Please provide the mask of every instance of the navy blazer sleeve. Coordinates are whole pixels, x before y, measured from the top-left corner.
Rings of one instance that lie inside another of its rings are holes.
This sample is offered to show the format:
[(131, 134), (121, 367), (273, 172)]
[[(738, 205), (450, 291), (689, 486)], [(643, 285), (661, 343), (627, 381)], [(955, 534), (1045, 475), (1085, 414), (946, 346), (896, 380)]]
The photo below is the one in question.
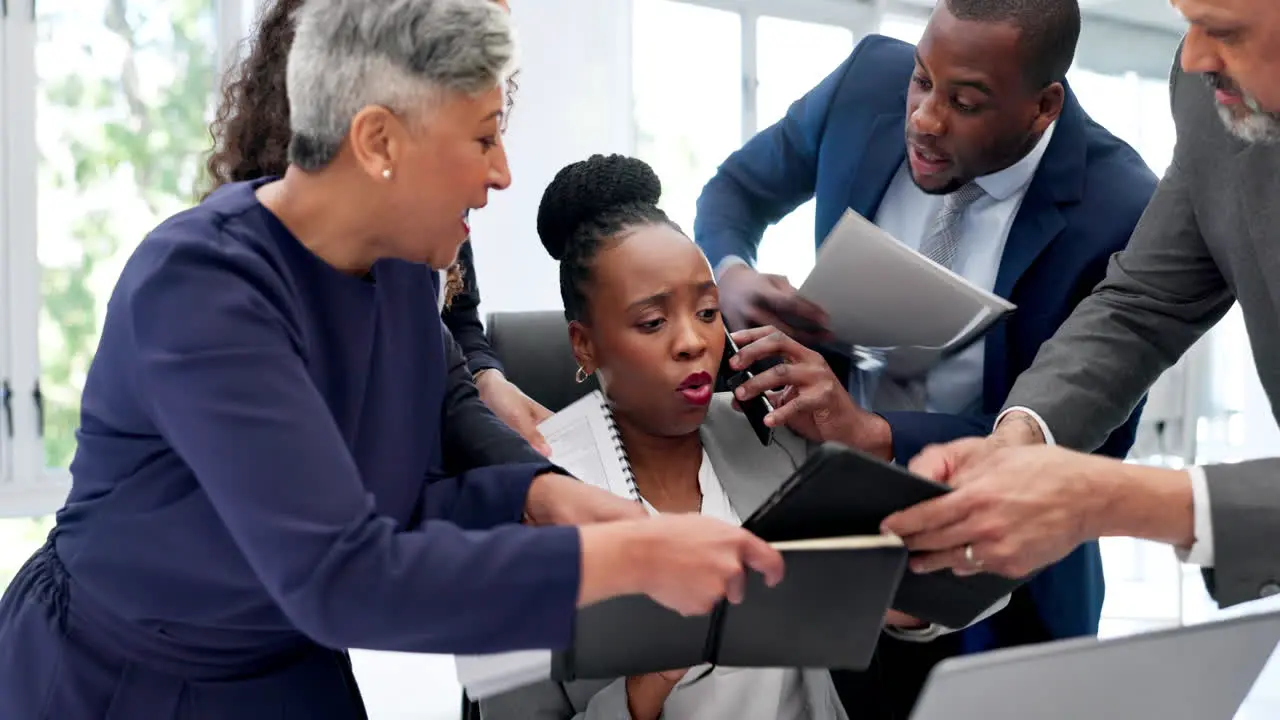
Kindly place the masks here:
[(474, 264), (473, 250), (469, 241), (460, 248), (458, 260), (463, 276), (463, 289), (453, 297), (450, 304), (442, 313), (442, 318), (466, 357), (469, 370), (473, 376), (485, 369), (495, 369), (501, 372), (503, 367), (490, 346), (479, 316), (480, 295)]
[(443, 434), (446, 469), (456, 474), (472, 468), (508, 463), (543, 463), (546, 459), (530, 446), (525, 439), (496, 417), (479, 397), (468, 361), (446, 328), (444, 342), (449, 370), (449, 381), (446, 392)]
[(755, 136), (727, 158), (704, 188), (697, 202), (694, 230), (695, 240), (715, 269), (728, 256), (736, 256), (754, 264), (756, 251), (766, 229), (814, 196), (819, 152), (833, 100), (862, 48), (860, 44), (848, 59), (811, 91), (791, 105), (784, 118)]
[(928, 445), (943, 443), (966, 437), (980, 437), (989, 434), (997, 418), (995, 414), (955, 415), (937, 413), (904, 411), (879, 413), (891, 427), (894, 461), (906, 465)]
[(563, 645), (570, 638), (580, 578), (580, 542), (576, 528), (530, 528), (517, 523), (538, 464), (496, 466), (425, 485), (427, 521), (412, 530), (400, 530), (391, 518), (380, 515), (324, 399), (311, 380), (290, 325), (253, 269), (230, 267), (227, 258), (200, 247), (177, 246), (164, 260), (166, 271), (144, 278), (125, 301), (138, 365), (137, 382), (155, 426), (194, 473), (223, 525), (272, 599), (298, 629), (324, 645), (427, 652), (482, 652)]
[[(998, 417), (996, 414), (952, 415), (939, 413), (917, 412), (887, 412), (879, 414), (890, 424), (892, 435), (892, 449), (895, 461), (904, 465), (908, 463), (926, 447), (932, 444), (940, 444), (967, 437), (980, 437), (990, 434)], [(1127, 456), (1134, 441), (1141, 410), (1140, 406), (1124, 425), (1115, 431), (1097, 453), (1121, 459)]]

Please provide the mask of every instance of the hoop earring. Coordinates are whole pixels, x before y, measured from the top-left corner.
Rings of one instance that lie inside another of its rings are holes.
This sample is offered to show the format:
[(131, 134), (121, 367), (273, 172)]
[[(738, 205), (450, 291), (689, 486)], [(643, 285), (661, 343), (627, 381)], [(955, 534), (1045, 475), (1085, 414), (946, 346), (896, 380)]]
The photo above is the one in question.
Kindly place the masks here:
[(588, 378), (588, 374), (582, 366), (579, 366), (575, 375), (576, 382), (580, 384), (585, 382)]

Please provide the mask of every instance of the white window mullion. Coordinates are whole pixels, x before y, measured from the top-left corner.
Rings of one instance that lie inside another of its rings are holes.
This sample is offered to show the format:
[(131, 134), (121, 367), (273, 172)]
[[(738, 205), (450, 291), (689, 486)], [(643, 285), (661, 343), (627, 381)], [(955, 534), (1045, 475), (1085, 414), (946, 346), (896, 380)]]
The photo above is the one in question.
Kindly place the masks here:
[(5, 56), (6, 98), (3, 139), (6, 159), (6, 199), (5, 232), (8, 242), (7, 274), (9, 290), (8, 316), (14, 432), (11, 489), (25, 493), (37, 490), (43, 480), (44, 452), (35, 396), (40, 375), (38, 351), (38, 320), (41, 303), (39, 262), (37, 252), (37, 215), (38, 153), (36, 143), (36, 73), (35, 58), (36, 36), (35, 0), (9, 0), (9, 15), (6, 21)]
[(865, 6), (863, 14), (847, 25), (853, 33), (855, 44), (868, 35), (878, 33), (888, 5), (888, 0), (878, 0)]
[(0, 296), (0, 316), (6, 330), (0, 343), (11, 392), (12, 425), (4, 418), (7, 475), (0, 489), (0, 517), (21, 517), (50, 514), (62, 504), (69, 486), (66, 472), (46, 472), (41, 423), (35, 395), (39, 382), (38, 323), (41, 304), (40, 271), (37, 249), (37, 191), (39, 158), (36, 143), (36, 0), (8, 0), (2, 41), (0, 118), (4, 131), (0, 146), (0, 195), (3, 199), (0, 231), (3, 263), (0, 274), (7, 291)]
[(742, 139), (744, 143), (758, 132), (758, 118), (757, 101), (759, 81), (757, 70), (757, 29), (759, 14), (755, 9), (747, 8), (742, 11), (741, 16), (742, 38), (741, 42), (742, 94)]
[[(12, 287), (9, 256), (9, 227), (2, 219), (9, 217), (8, 186), (9, 167), (7, 142), (0, 142), (0, 493), (9, 485), (14, 476), (12, 459), (15, 436), (14, 427), (11, 420), (13, 399), (12, 352), (13, 345), (10, 298)], [(8, 18), (12, 11), (7, 0), (0, 0), (0, 70), (0, 127), (8, 127), (7, 113), (10, 106), (7, 64), (9, 23)]]
[(233, 65), (239, 58), (242, 38), (246, 36), (253, 19), (244, 17), (245, 9), (243, 0), (214, 0), (218, 61), (215, 66), (219, 76)]

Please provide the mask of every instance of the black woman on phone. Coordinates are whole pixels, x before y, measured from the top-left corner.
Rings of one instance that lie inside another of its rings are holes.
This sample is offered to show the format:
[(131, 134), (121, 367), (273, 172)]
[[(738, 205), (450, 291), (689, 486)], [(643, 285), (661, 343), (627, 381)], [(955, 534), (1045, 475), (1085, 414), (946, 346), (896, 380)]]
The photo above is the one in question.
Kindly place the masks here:
[[(595, 374), (604, 392), (632, 471), (628, 493), (653, 514), (699, 513), (739, 525), (795, 471), (818, 441), (851, 442), (853, 402), (819, 355), (787, 337), (762, 328), (726, 336), (711, 268), (702, 252), (656, 205), (661, 193), (660, 181), (646, 163), (629, 157), (597, 155), (562, 169), (544, 193), (538, 215), (538, 232), (549, 253), (560, 262), (561, 293), (580, 378)], [(732, 717), (746, 720), (847, 719), (826, 670), (709, 668), (703, 667), (601, 681), (544, 682), (481, 702), (483, 718), (655, 718)], [(762, 384), (783, 389), (766, 397), (744, 397), (742, 413), (730, 392), (715, 393), (716, 380), (726, 372), (739, 377), (746, 368), (732, 366), (733, 342), (753, 357), (781, 357), (786, 362), (751, 379), (736, 377), (745, 393)], [(892, 613), (887, 622), (911, 627), (915, 619)], [(763, 418), (765, 431), (759, 432), (749, 417)]]

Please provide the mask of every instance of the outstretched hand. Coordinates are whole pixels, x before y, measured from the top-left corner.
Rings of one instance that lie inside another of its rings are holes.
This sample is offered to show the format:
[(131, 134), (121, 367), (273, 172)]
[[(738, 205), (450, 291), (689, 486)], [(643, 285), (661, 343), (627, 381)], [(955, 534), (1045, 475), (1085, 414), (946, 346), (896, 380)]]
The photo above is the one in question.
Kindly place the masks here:
[(829, 319), (825, 311), (814, 303), (800, 296), (785, 276), (761, 273), (743, 263), (726, 269), (718, 280), (722, 310), (731, 327), (740, 328), (771, 326), (803, 342), (816, 342), (830, 340), (832, 336), (828, 327)]
[(937, 449), (910, 468), (953, 486), (954, 491), (886, 517), (881, 529), (901, 536), (912, 554), (911, 570), (924, 574), (948, 568), (959, 575), (990, 572), (1018, 579), (1063, 558), (1081, 543), (1098, 536), (1092, 525), (1100, 512), (1105, 493), (1098, 491), (1098, 462), (1115, 462), (1050, 446), (1004, 446), (987, 439), (959, 441)]
[(481, 398), (491, 412), (519, 434), (538, 452), (549, 457), (553, 451), (538, 429), (538, 425), (553, 414), (546, 408), (530, 398), (497, 370), (487, 370), (480, 373), (475, 382)]

